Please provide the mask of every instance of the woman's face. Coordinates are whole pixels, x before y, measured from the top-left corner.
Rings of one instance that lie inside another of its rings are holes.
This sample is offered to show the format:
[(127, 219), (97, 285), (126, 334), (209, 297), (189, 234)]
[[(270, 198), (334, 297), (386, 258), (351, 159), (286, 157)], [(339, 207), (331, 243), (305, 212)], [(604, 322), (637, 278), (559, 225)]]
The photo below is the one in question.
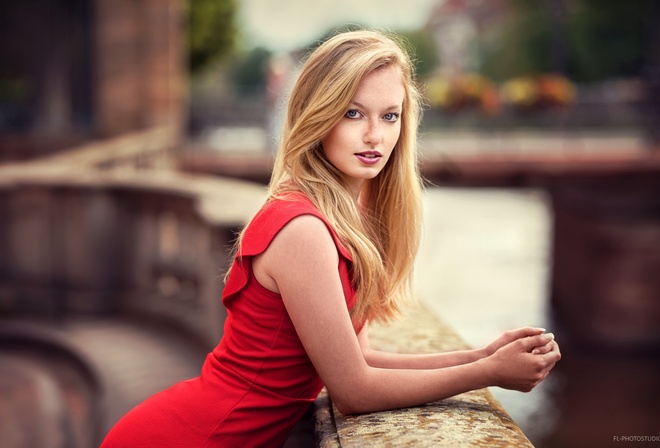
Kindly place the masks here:
[(399, 137), (401, 125), (400, 121), (405, 93), (402, 76), (399, 67), (389, 65), (377, 69), (365, 76), (360, 83), (347, 112), (322, 141), (323, 150), (328, 160), (345, 176), (356, 199), (365, 181), (378, 175), (386, 164)]

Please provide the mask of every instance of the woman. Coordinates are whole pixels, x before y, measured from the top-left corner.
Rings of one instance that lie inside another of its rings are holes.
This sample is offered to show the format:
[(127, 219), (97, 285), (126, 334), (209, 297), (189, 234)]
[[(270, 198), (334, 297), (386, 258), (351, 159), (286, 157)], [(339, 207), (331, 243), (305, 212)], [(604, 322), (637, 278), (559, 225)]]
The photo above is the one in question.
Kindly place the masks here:
[(141, 404), (124, 417), (109, 434), (102, 447), (129, 446), (225, 447), (281, 446), (293, 425), (301, 418), (324, 384), (341, 413), (361, 413), (419, 405), (489, 385), (528, 391), (545, 378), (561, 355), (552, 336), (530, 327), (508, 332), (483, 349), (424, 355), (409, 355), (380, 352), (368, 347), (368, 328), (371, 321), (386, 321), (398, 314), (401, 304), (411, 296), (411, 275), (420, 233), (420, 179), (417, 168), (416, 143), (421, 100), (412, 79), (411, 62), (401, 47), (389, 38), (370, 30), (339, 34), (321, 45), (306, 61), (291, 94), (285, 126), (272, 177), (268, 201), (242, 233), (222, 297), (228, 313), (223, 338), (204, 363), (200, 377), (176, 385)]

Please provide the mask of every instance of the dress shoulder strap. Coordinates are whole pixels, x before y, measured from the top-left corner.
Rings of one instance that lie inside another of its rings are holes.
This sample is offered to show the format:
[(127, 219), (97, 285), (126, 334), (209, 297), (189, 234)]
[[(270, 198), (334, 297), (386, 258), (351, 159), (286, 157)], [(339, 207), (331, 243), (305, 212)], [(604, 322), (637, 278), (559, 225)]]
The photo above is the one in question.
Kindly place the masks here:
[(249, 259), (264, 252), (277, 234), (288, 222), (301, 215), (314, 215), (323, 221), (331, 234), (340, 255), (348, 261), (352, 261), (350, 254), (345, 248), (335, 231), (325, 218), (303, 194), (293, 194), (286, 198), (271, 200), (265, 204), (248, 225), (242, 240), (241, 245), (234, 259), (231, 273), (223, 291), (223, 299), (241, 290), (247, 283), (250, 274)]

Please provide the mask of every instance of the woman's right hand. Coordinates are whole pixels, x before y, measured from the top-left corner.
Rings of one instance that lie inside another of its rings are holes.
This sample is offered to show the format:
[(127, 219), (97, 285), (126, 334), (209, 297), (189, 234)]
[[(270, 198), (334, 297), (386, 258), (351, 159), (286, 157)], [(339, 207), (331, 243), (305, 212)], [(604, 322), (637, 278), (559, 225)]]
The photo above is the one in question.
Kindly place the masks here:
[(559, 347), (552, 334), (541, 334), (517, 339), (501, 347), (490, 356), (484, 359), (488, 366), (493, 385), (507, 389), (529, 392), (537, 385), (544, 380), (554, 366), (561, 358)]

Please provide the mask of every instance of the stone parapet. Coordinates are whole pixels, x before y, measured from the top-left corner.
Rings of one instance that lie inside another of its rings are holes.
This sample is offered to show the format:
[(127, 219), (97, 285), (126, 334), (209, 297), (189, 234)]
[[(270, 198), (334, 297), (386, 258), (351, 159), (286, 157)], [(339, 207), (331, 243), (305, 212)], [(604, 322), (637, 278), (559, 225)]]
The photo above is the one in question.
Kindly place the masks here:
[(242, 181), (190, 174), (169, 170), (150, 169), (153, 160), (164, 156), (158, 144), (167, 140), (167, 129), (156, 128), (78, 147), (51, 157), (28, 163), (0, 165), (0, 316), (29, 315), (60, 317), (71, 314), (128, 316), (138, 316), (174, 322), (211, 348), (221, 335), (224, 312), (219, 297), (231, 247), (237, 231), (255, 214), (264, 201), (266, 192), (263, 187)]
[[(390, 411), (348, 416), (341, 414), (336, 408), (325, 390), (319, 396), (315, 403), (315, 413), (317, 445), (322, 448), (339, 448), (375, 446), (382, 447), (456, 447), (460, 446), (493, 447), (532, 447), (531, 443), (516, 424), (487, 389), (465, 393), (445, 400), (422, 406)], [(420, 306), (388, 326), (375, 326), (371, 328), (370, 341), (374, 348), (393, 352), (424, 353), (462, 349), (468, 348), (453, 329)]]

